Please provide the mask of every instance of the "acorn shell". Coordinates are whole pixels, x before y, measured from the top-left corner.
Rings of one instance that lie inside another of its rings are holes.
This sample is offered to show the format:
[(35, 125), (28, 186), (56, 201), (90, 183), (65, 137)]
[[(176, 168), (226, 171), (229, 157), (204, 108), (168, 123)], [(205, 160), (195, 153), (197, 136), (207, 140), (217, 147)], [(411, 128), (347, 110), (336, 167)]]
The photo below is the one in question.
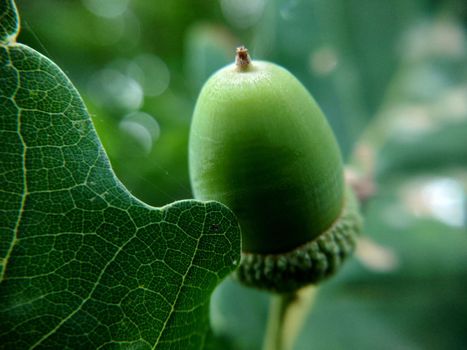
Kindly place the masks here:
[[(336, 140), (321, 110), (303, 85), (288, 71), (274, 64), (261, 61), (254, 61), (242, 68), (232, 64), (220, 70), (209, 79), (202, 89), (195, 108), (191, 127), (189, 156), (191, 181), (195, 197), (202, 200), (217, 200), (229, 206), (238, 217), (242, 231), (243, 266), (239, 269), (238, 276), (245, 281), (248, 274), (255, 273), (264, 274), (245, 265), (254, 260), (257, 266), (260, 257), (286, 255), (298, 248), (315, 241), (337, 223), (345, 211), (346, 200), (342, 160)], [(268, 286), (262, 287), (277, 290)]]

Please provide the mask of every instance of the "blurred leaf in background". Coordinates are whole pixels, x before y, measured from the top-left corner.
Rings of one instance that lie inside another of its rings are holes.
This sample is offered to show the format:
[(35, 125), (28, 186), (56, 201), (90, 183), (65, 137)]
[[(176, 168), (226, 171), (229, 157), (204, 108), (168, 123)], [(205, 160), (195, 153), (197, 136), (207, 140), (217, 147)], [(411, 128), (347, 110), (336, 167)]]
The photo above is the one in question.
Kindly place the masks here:
[[(364, 205), (366, 235), (358, 246), (357, 257), (334, 279), (324, 284), (296, 345), (296, 349), (375, 349), (407, 348), (412, 349), (461, 349), (467, 347), (467, 203), (467, 5), (465, 1), (401, 0), (283, 0), (155, 1), (131, 0), (33, 1), (17, 0), (23, 22), (21, 41), (48, 55), (68, 73), (86, 100), (99, 134), (118, 176), (135, 195), (149, 204), (160, 205), (179, 199), (192, 197), (188, 179), (187, 148), (189, 124), (196, 97), (203, 83), (215, 70), (232, 61), (235, 45), (246, 44), (254, 58), (273, 61), (289, 69), (309, 89), (324, 111), (336, 134), (346, 160), (357, 174), (376, 182), (377, 192)], [(218, 288), (212, 303), (213, 328), (218, 337), (233, 349), (260, 349), (267, 311), (267, 294), (248, 290), (233, 281), (227, 281)]]

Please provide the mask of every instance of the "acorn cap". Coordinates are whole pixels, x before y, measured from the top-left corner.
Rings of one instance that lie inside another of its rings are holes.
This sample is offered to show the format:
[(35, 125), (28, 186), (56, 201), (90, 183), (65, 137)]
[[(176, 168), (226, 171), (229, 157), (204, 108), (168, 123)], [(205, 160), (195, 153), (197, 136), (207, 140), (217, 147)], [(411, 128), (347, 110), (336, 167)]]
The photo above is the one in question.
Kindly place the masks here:
[(243, 284), (257, 288), (279, 293), (292, 292), (309, 284), (316, 284), (331, 276), (338, 271), (346, 258), (351, 255), (355, 247), (356, 237), (361, 230), (362, 223), (357, 200), (349, 186), (346, 191), (346, 199), (340, 216), (330, 227), (315, 239), (288, 252), (277, 254), (266, 254), (242, 253), (242, 259), (239, 267), (235, 273), (235, 277)]

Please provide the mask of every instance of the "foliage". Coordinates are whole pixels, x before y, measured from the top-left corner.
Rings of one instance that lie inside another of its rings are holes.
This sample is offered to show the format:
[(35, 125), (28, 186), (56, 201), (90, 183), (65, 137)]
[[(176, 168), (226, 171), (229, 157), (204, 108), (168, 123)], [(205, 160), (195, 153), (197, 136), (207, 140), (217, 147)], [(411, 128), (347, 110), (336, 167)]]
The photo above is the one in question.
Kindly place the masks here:
[(116, 345), (143, 348), (201, 348), (206, 340), (210, 294), (218, 283), (234, 269), (239, 259), (239, 228), (233, 215), (226, 207), (214, 202), (179, 201), (161, 208), (152, 208), (134, 198), (115, 177), (95, 132), (88, 114), (76, 90), (55, 64), (29, 47), (15, 43), (16, 17), (13, 2), (2, 1), (3, 20), (0, 53), (1, 149), (1, 215), (2, 233), (1, 248), (0, 321), (2, 328), (0, 343), (4, 348), (108, 348)]

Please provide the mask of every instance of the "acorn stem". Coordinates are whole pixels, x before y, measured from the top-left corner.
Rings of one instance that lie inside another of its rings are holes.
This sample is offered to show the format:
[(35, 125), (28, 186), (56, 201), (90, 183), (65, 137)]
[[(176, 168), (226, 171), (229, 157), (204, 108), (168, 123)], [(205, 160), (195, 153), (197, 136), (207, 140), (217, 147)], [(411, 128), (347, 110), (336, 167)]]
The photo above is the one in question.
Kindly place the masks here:
[(240, 69), (245, 69), (250, 65), (251, 61), (250, 54), (249, 56), (248, 49), (244, 46), (239, 46), (241, 47), (237, 47), (236, 52), (235, 65)]
[(315, 297), (317, 289), (314, 285), (300, 289), (296, 292), (271, 295), (269, 313), (267, 326), (263, 343), (263, 350), (289, 350), (293, 349), (294, 343), (302, 328), (304, 322), (312, 307)]
[(286, 320), (286, 315), (288, 307), (293, 301), (295, 297), (295, 293), (283, 294), (271, 295), (267, 326), (263, 346), (263, 350), (286, 350), (284, 342), (284, 324)]

